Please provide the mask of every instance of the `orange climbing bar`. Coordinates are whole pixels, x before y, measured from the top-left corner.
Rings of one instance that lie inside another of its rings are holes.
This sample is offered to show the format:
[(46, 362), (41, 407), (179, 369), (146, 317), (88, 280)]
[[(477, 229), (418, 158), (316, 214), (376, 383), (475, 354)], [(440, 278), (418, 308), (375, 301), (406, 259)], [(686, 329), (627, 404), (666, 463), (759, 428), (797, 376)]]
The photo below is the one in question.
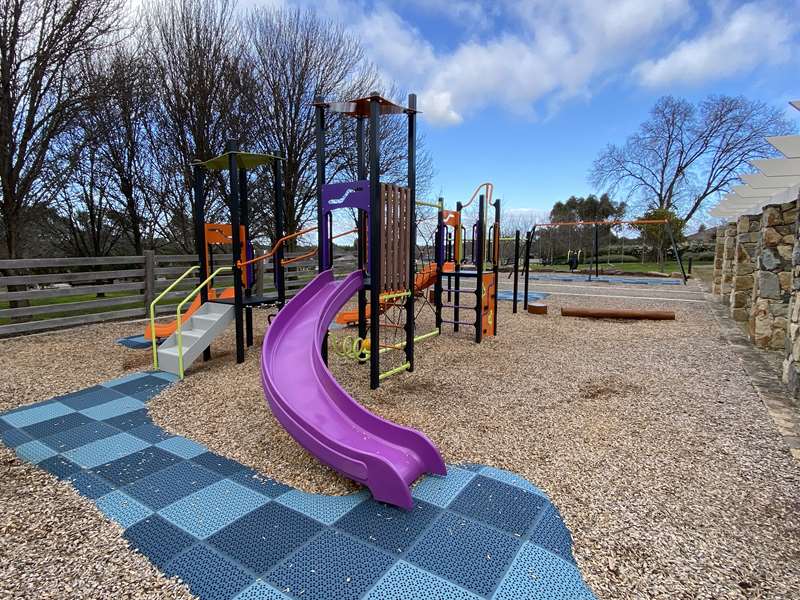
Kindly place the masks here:
[[(284, 266), (294, 263), (313, 256), (319, 251), (315, 248), (315, 249), (296, 257), (290, 259), (286, 259), (282, 260), (281, 265)], [(330, 238), (331, 240), (339, 238), (357, 231), (357, 227), (352, 229), (335, 235)]]
[(274, 255), (284, 242), (316, 230), (318, 228), (315, 226), (298, 231), (280, 238), (269, 252), (263, 255), (243, 262), (238, 260), (237, 267), (241, 268), (248, 265), (267, 259)]

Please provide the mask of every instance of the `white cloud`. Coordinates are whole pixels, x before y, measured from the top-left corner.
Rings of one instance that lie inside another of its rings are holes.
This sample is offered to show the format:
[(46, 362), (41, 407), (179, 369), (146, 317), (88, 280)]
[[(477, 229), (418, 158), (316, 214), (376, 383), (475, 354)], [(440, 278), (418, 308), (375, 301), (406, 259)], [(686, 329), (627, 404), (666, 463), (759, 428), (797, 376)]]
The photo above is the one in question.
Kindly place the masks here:
[(762, 64), (778, 64), (790, 59), (793, 38), (797, 30), (793, 20), (776, 6), (766, 2), (754, 2), (741, 6), (730, 14), (726, 11), (716, 11), (715, 22), (710, 29), (693, 39), (681, 42), (674, 50), (662, 58), (644, 61), (636, 67), (635, 73), (642, 84), (649, 87), (658, 88), (679, 84), (696, 84), (721, 79), (749, 71)]

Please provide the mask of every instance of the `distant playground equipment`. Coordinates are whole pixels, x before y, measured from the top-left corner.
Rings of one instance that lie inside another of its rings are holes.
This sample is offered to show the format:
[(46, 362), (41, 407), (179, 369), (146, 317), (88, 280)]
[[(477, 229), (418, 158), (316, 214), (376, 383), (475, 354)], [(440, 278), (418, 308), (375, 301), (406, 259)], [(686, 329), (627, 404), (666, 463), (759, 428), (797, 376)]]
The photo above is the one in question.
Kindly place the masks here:
[[(530, 230), (525, 233), (524, 242), (524, 248), (521, 247), (522, 241), (521, 232), (516, 230), (514, 238), (502, 238), (503, 241), (514, 241), (514, 250), (513, 267), (509, 277), (513, 277), (512, 313), (518, 313), (518, 299), (519, 277), (522, 276), (524, 289), (523, 298), (523, 309), (527, 310), (529, 304), (528, 300), (530, 273), (530, 267), (531, 263), (546, 264), (553, 261), (552, 255), (548, 258), (540, 247), (539, 257), (534, 257), (534, 249), (537, 239), (541, 247), (543, 236), (536, 237), (537, 229), (544, 228), (548, 229), (562, 227), (591, 227), (593, 232), (593, 262), (586, 273), (588, 282), (601, 276), (600, 265), (599, 229), (605, 227), (612, 228), (629, 225), (663, 225), (669, 237), (672, 251), (680, 268), (684, 286), (688, 279), (669, 221), (665, 220), (633, 220), (587, 221), (540, 223), (533, 225)], [(567, 251), (567, 258), (580, 262), (583, 250), (579, 248), (574, 250), (571, 246), (572, 240), (571, 235), (568, 242), (570, 246)], [(607, 264), (611, 265), (610, 257)]]
[[(369, 340), (370, 387), (375, 390), (386, 377), (413, 370), (415, 341), (440, 333), (438, 329), (420, 336), (415, 336), (414, 306), (418, 281), (415, 271), (416, 209), (416, 96), (410, 94), (406, 108), (375, 94), (348, 102), (325, 102), (322, 97), (315, 100), (316, 119), (318, 275), (280, 310), (267, 330), (262, 347), (262, 384), (272, 412), (294, 439), (325, 464), (369, 488), (376, 499), (409, 509), (414, 506), (409, 487), (423, 473), (446, 474), (446, 467), (435, 445), (422, 433), (387, 421), (369, 412), (345, 392), (326, 366), (328, 326), (355, 293), (358, 299), (357, 318), (359, 340)], [(327, 183), (325, 169), (327, 113), (356, 118), (357, 182)], [(379, 140), (381, 115), (406, 114), (408, 132), (407, 187), (380, 182), (379, 173)], [(340, 280), (334, 279), (332, 233), (334, 210), (350, 207), (357, 212), (356, 242), (358, 269)], [(402, 363), (382, 371), (380, 362), (385, 350), (402, 354)], [(403, 332), (404, 340), (387, 346), (381, 344), (381, 328)], [(387, 312), (404, 310), (403, 322), (382, 320)], [(364, 136), (367, 119), (369, 124), (369, 168), (365, 163)], [(343, 321), (352, 322), (351, 316), (342, 315)]]
[(600, 319), (623, 319), (646, 320), (675, 320), (675, 311), (656, 310), (605, 309), (593, 308), (565, 307), (561, 307), (561, 315), (567, 317), (597, 318)]

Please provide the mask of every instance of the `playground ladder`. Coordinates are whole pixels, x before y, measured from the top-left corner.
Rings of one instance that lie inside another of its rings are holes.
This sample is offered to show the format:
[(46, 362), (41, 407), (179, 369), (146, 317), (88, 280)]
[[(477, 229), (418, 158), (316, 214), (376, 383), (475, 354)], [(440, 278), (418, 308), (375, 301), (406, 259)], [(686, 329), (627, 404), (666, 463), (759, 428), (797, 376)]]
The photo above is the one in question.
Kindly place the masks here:
[[(183, 323), (181, 334), (182, 338), (183, 358), (182, 363), (183, 369), (188, 368), (203, 352), (210, 345), (214, 338), (227, 328), (234, 318), (234, 305), (214, 302), (207, 302), (200, 307), (188, 320)], [(177, 337), (179, 332), (175, 331), (157, 348), (159, 369), (178, 375), (182, 375), (180, 366), (178, 342)]]

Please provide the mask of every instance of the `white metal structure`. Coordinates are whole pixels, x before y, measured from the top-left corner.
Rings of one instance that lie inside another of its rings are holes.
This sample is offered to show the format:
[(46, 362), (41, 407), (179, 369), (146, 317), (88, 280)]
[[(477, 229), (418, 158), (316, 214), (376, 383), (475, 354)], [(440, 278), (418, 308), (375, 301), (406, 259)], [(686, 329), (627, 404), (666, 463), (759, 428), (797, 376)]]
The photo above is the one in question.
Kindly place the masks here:
[[(797, 198), (800, 191), (800, 136), (772, 136), (765, 139), (786, 158), (762, 160), (754, 160), (751, 164), (760, 172), (742, 176), (743, 185), (736, 186), (708, 213), (712, 216), (725, 218), (732, 221), (744, 214), (758, 214), (765, 205), (789, 202)], [(795, 109), (800, 110), (800, 100), (789, 102)]]

